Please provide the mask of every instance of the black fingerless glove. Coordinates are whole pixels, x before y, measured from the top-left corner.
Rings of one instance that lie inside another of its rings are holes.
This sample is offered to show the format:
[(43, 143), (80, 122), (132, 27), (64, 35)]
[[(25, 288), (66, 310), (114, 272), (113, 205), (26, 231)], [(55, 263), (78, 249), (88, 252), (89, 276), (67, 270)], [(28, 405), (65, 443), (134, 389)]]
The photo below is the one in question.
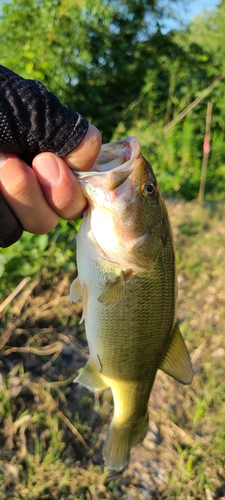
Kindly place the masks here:
[[(31, 166), (33, 158), (40, 152), (49, 151), (53, 152), (61, 157), (65, 156), (78, 146), (84, 137), (88, 129), (88, 124), (87, 120), (77, 113), (62, 105), (55, 95), (47, 91), (45, 87), (39, 82), (34, 80), (26, 80), (4, 67), (0, 65), (0, 152), (11, 153), (16, 154), (28, 164)], [(23, 231), (22, 226), (6, 203), (0, 193), (0, 247), (6, 247), (12, 244), (19, 239)]]

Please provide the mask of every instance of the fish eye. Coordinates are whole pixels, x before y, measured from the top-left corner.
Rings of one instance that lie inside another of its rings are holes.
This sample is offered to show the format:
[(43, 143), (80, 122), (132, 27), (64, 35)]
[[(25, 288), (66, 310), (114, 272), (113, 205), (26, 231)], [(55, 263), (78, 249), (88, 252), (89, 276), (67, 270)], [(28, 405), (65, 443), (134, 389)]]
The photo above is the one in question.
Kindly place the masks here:
[(143, 193), (147, 196), (151, 195), (153, 194), (155, 190), (155, 186), (154, 182), (153, 182), (149, 180), (147, 181), (146, 181), (143, 187)]

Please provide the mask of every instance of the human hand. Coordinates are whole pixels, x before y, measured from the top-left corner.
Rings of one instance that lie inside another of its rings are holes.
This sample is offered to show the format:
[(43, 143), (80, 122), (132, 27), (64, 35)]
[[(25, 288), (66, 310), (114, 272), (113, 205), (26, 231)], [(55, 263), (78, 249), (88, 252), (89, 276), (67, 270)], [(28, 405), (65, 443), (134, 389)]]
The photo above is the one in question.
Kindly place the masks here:
[(63, 159), (50, 152), (45, 152), (38, 155), (33, 160), (32, 169), (18, 157), (12, 154), (6, 154), (0, 153), (0, 180), (1, 192), (8, 205), (21, 223), (25, 230), (35, 234), (42, 234), (46, 233), (55, 227), (60, 217), (67, 220), (76, 218), (84, 211), (86, 204), (86, 200), (83, 195), (76, 177), (69, 168), (82, 171), (89, 170), (95, 162), (101, 147), (101, 136), (99, 131), (93, 125), (89, 125), (88, 131), (79, 146), (75, 149)]

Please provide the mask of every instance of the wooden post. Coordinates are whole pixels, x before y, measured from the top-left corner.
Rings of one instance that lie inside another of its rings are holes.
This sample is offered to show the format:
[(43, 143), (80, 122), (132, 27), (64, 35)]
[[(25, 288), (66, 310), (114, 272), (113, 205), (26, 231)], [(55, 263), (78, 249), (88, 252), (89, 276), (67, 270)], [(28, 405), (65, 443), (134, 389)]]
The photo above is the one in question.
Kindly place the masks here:
[(198, 201), (200, 205), (202, 205), (204, 200), (205, 185), (207, 169), (208, 158), (210, 151), (210, 134), (212, 115), (212, 103), (210, 100), (207, 104), (206, 124), (204, 141), (203, 148), (203, 155), (202, 164), (201, 177), (199, 190)]

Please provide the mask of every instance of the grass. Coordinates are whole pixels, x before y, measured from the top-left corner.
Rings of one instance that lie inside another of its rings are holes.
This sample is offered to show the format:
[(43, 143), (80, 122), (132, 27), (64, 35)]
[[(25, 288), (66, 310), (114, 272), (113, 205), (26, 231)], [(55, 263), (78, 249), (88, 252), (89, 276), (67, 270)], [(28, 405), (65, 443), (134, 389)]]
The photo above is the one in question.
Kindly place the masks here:
[[(88, 354), (83, 327), (79, 322), (82, 304), (69, 304), (68, 291), (76, 270), (74, 245), (76, 228), (63, 222), (55, 232), (44, 238), (24, 234), (23, 240), (1, 254), (2, 279), (0, 313), (1, 322), (0, 387), (0, 499), (5, 500), (117, 500), (193, 500), (221, 500), (225, 498), (225, 377), (225, 296), (224, 292), (225, 232), (225, 211), (223, 203), (200, 207), (194, 203), (168, 202), (176, 242), (179, 286), (178, 319), (193, 361), (195, 376), (191, 386), (183, 386), (159, 371), (157, 376), (149, 404), (150, 420), (148, 433), (143, 443), (132, 450), (129, 468), (120, 475), (112, 475), (103, 465), (101, 451), (113, 409), (110, 390), (95, 395), (71, 382), (86, 361)], [(10, 295), (27, 276), (16, 296)], [(9, 296), (8, 306), (4, 301)]]

